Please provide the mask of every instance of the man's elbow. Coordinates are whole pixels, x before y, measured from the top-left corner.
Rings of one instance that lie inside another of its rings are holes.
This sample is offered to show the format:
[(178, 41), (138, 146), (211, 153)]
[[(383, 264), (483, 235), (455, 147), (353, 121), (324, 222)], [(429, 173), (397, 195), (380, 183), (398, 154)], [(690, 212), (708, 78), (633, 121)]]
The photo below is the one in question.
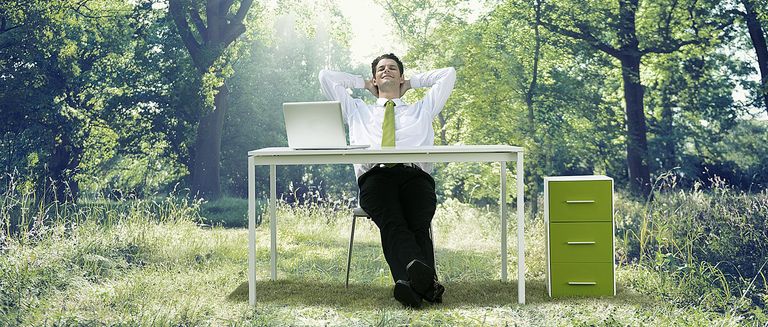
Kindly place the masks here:
[(327, 80), (329, 71), (326, 69), (321, 69), (319, 73), (318, 74), (318, 78), (321, 83), (326, 80)]
[(446, 79), (449, 83), (454, 84), (456, 79), (456, 71), (454, 67), (446, 67)]

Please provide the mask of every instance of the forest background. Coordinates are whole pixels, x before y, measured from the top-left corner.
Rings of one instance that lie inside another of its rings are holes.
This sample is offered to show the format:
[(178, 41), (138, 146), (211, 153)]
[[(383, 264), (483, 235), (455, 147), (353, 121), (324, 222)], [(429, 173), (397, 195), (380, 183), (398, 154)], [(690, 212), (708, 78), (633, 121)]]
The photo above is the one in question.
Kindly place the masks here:
[[(459, 74), (455, 90), (435, 124), (436, 144), (511, 144), (525, 147), (527, 196), (540, 194), (542, 175), (605, 174), (639, 195), (648, 194), (653, 179), (670, 171), (686, 186), (718, 176), (742, 190), (760, 191), (768, 180), (767, 98), (768, 52), (765, 45), (766, 5), (760, 1), (597, 1), (584, 5), (579, 2), (509, 1), (466, 2), (392, 1), (375, 4), (391, 27), (389, 34), (369, 36), (405, 49), (406, 75), (444, 66), (454, 66)], [(282, 102), (323, 100), (316, 73), (325, 68), (370, 76), (368, 63), (350, 59), (350, 43), (355, 31), (334, 1), (243, 2), (243, 11), (233, 1), (221, 1), (220, 19), (199, 1), (85, 1), (4, 1), (0, 7), (0, 101), (4, 123), (0, 128), (0, 169), (31, 189), (56, 190), (58, 198), (146, 196), (184, 189), (209, 199), (246, 196), (245, 153), (256, 148), (287, 145), (281, 110)], [(279, 170), (278, 191), (287, 201), (350, 199), (356, 192), (351, 166), (290, 166)], [(495, 201), (496, 171), (483, 165), (451, 164), (436, 170), (439, 195), (476, 203)], [(353, 94), (372, 102), (372, 95), (357, 89)], [(421, 97), (417, 90), (405, 96), (410, 102)], [(265, 186), (266, 174), (258, 173), (258, 183)]]
[[(401, 0), (368, 2), (276, 0), (0, 0), (0, 227), (0, 260), (10, 260), (13, 246), (36, 246), (35, 237), (54, 231), (41, 227), (61, 225), (74, 230), (75, 211), (49, 209), (74, 205), (78, 208), (182, 199), (202, 200), (202, 224), (234, 227), (245, 226), (246, 153), (257, 148), (287, 145), (281, 109), (283, 102), (324, 100), (316, 74), (324, 68), (370, 77), (370, 59), (384, 52), (396, 51), (406, 64), (405, 76), (448, 65), (457, 68), (456, 88), (435, 122), (436, 144), (506, 144), (524, 147), (527, 223), (541, 223), (542, 176), (604, 174), (614, 178), (617, 188), (617, 220), (627, 220), (619, 229), (621, 262), (643, 262), (681, 280), (698, 280), (736, 299), (723, 300), (716, 308), (735, 307), (764, 323), (766, 235), (765, 219), (768, 208), (768, 7), (766, 0), (545, 1), (541, 0)], [(291, 209), (317, 205), (339, 211), (357, 204), (353, 167), (347, 165), (285, 166), (277, 170), (277, 194)], [(436, 166), (435, 176), (440, 206), (465, 206), (467, 211), (494, 207), (498, 201), (498, 166), (455, 162)], [(260, 168), (256, 183), (260, 199), (265, 197), (268, 173)], [(715, 271), (733, 284), (717, 284), (701, 271)], [(404, 96), (407, 103), (419, 99), (425, 90), (413, 90)], [(366, 90), (352, 90), (352, 96), (375, 101)], [(18, 271), (17, 263), (7, 261), (0, 267)], [(370, 19), (370, 27), (360, 31), (359, 20)], [(17, 302), (0, 303), (23, 313)], [(18, 291), (33, 287), (19, 282)], [(116, 209), (119, 217), (132, 215)]]

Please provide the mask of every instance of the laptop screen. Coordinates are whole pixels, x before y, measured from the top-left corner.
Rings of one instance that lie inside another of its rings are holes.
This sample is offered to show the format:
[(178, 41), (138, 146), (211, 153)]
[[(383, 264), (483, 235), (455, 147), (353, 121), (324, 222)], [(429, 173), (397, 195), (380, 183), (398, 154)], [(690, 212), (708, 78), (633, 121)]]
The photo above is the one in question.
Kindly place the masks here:
[(335, 148), (343, 148), (347, 147), (347, 142), (342, 115), (340, 102), (336, 101), (324, 101), (322, 102), (301, 102), (283, 103), (283, 109), (287, 136), (289, 147), (296, 149), (312, 149)]

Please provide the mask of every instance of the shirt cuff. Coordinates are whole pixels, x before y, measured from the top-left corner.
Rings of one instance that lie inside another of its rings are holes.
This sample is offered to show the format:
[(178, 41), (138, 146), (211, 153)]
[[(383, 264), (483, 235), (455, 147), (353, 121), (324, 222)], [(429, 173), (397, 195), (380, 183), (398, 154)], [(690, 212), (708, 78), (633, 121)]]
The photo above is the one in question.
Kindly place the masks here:
[(421, 78), (421, 74), (419, 74), (412, 76), (410, 79), (411, 88), (417, 89), (415, 88), (420, 88), (424, 87)]

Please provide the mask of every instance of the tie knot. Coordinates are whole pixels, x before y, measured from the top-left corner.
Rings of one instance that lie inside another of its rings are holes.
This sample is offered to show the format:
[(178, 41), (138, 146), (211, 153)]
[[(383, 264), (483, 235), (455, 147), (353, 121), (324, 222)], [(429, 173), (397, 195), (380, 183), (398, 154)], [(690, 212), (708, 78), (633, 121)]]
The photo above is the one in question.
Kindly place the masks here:
[(385, 104), (385, 107), (388, 108), (394, 108), (395, 104), (392, 100), (388, 100)]

